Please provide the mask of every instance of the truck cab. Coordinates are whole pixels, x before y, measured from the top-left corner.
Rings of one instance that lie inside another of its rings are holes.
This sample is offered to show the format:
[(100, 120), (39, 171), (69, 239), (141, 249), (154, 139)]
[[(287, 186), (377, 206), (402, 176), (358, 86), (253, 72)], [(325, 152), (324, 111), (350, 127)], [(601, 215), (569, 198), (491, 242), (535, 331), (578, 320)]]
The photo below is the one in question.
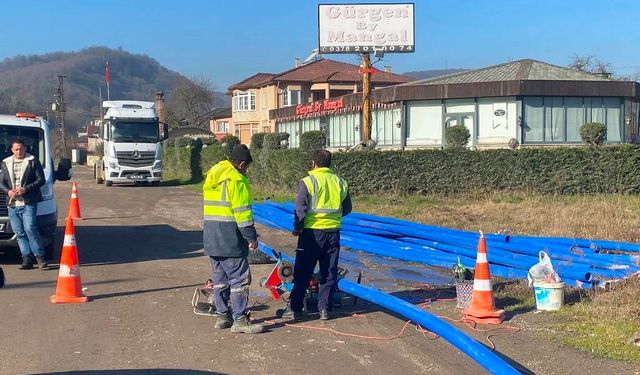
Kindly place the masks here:
[[(29, 154), (34, 155), (42, 165), (46, 181), (45, 185), (41, 187), (42, 199), (37, 206), (37, 224), (46, 252), (46, 256), (50, 259), (54, 252), (54, 241), (57, 224), (57, 206), (54, 194), (53, 184), (57, 180), (65, 181), (71, 179), (71, 160), (62, 158), (56, 171), (53, 167), (53, 154), (50, 141), (50, 131), (48, 122), (44, 119), (31, 114), (19, 113), (15, 115), (0, 115), (0, 161), (12, 155), (11, 148), (12, 141), (18, 138), (24, 141)], [(9, 222), (6, 203), (7, 197), (5, 193), (0, 190), (0, 248), (8, 247), (17, 248), (17, 240)]]
[(99, 126), (99, 137), (103, 144), (104, 153), (101, 161), (95, 165), (94, 174), (97, 183), (100, 184), (104, 182), (107, 187), (115, 183), (148, 182), (153, 185), (158, 185), (162, 178), (162, 151), (161, 142), (168, 131), (165, 123), (162, 135), (161, 136), (159, 120), (155, 108), (155, 103), (142, 101), (106, 101), (102, 104), (104, 116)]

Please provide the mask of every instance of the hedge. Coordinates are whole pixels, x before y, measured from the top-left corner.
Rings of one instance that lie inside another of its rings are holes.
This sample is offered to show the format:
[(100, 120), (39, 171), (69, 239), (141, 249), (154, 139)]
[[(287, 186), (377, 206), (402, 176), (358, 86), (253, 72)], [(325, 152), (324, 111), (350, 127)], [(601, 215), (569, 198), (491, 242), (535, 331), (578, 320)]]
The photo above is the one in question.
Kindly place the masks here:
[[(335, 171), (347, 180), (353, 194), (370, 194), (383, 193), (413, 195), (432, 194), (455, 194), (467, 192), (512, 191), (523, 191), (550, 194), (640, 193), (640, 147), (632, 145), (598, 147), (574, 147), (505, 149), (475, 151), (469, 150), (432, 150), (353, 152), (337, 152), (333, 154), (333, 164)], [(305, 176), (310, 165), (308, 154), (300, 149), (264, 150), (253, 154), (254, 161), (249, 170), (249, 176), (253, 181), (266, 187), (294, 189), (299, 179)], [(191, 149), (178, 148), (178, 156), (171, 147), (165, 150), (165, 169), (195, 170), (190, 164), (178, 166), (173, 162), (189, 163), (189, 156), (182, 155)], [(224, 154), (216, 144), (202, 149), (201, 164), (204, 172), (218, 161), (224, 159)]]

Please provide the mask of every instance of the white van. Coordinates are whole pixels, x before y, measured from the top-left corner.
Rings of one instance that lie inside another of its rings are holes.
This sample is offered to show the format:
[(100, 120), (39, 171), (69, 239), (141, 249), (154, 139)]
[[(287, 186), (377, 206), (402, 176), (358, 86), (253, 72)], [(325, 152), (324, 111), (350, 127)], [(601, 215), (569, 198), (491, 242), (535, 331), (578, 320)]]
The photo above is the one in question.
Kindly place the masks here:
[[(24, 141), (29, 154), (34, 155), (42, 164), (46, 181), (45, 185), (41, 187), (42, 201), (38, 203), (37, 212), (37, 224), (43, 240), (47, 256), (50, 260), (54, 253), (54, 240), (57, 224), (57, 208), (53, 186), (55, 180), (65, 181), (71, 179), (71, 161), (64, 158), (60, 160), (57, 170), (54, 172), (49, 124), (45, 119), (26, 113), (18, 113), (14, 115), (0, 115), (0, 160), (12, 155), (11, 148), (11, 143), (14, 139), (18, 138)], [(17, 240), (9, 222), (6, 201), (6, 194), (0, 190), (0, 248), (8, 247), (17, 248)]]

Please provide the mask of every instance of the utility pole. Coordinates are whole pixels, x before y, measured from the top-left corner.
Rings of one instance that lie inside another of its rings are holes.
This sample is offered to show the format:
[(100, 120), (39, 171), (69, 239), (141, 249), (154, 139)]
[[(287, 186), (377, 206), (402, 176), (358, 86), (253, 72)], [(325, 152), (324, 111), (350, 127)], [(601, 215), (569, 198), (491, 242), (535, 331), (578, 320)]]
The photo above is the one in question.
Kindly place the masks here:
[(362, 99), (363, 99), (362, 110), (362, 139), (364, 146), (371, 138), (371, 120), (370, 97), (370, 89), (371, 65), (369, 53), (362, 53), (362, 68), (361, 70), (363, 86)]
[(64, 125), (65, 120), (66, 104), (64, 100), (64, 95), (63, 86), (65, 75), (58, 75), (59, 85), (57, 91), (55, 95), (55, 100), (53, 108), (57, 113), (57, 119), (59, 119), (60, 128), (61, 134), (61, 139), (58, 140), (58, 144), (57, 148), (59, 153), (59, 157), (63, 158), (67, 157), (66, 139), (65, 124)]

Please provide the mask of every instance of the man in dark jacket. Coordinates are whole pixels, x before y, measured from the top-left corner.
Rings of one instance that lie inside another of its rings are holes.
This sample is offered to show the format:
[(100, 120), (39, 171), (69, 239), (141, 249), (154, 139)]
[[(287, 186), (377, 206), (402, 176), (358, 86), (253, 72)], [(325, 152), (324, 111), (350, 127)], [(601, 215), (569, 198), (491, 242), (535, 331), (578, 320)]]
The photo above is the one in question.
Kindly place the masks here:
[[(221, 329), (230, 328), (233, 333), (261, 333), (263, 329), (262, 325), (252, 324), (248, 315), (249, 286), (251, 282), (251, 275), (248, 260), (248, 251), (259, 248), (253, 219), (249, 181), (245, 175), (252, 158), (249, 149), (244, 145), (237, 145), (231, 153), (230, 159), (219, 162), (208, 171), (203, 186), (204, 210), (204, 225), (203, 238), (205, 254), (209, 256), (213, 271), (213, 294), (218, 317), (214, 328)], [(231, 302), (231, 315), (228, 306)]]
[(41, 269), (47, 269), (48, 265), (36, 221), (37, 203), (42, 200), (40, 188), (45, 184), (44, 172), (39, 160), (32, 155), (26, 153), (25, 143), (21, 139), (17, 139), (12, 142), (11, 150), (13, 154), (3, 160), (0, 170), (0, 188), (7, 196), (6, 202), (8, 207), (9, 220), (11, 227), (16, 235), (18, 244), (22, 255), (23, 261), (20, 269), (33, 269), (32, 255), (35, 257)]

